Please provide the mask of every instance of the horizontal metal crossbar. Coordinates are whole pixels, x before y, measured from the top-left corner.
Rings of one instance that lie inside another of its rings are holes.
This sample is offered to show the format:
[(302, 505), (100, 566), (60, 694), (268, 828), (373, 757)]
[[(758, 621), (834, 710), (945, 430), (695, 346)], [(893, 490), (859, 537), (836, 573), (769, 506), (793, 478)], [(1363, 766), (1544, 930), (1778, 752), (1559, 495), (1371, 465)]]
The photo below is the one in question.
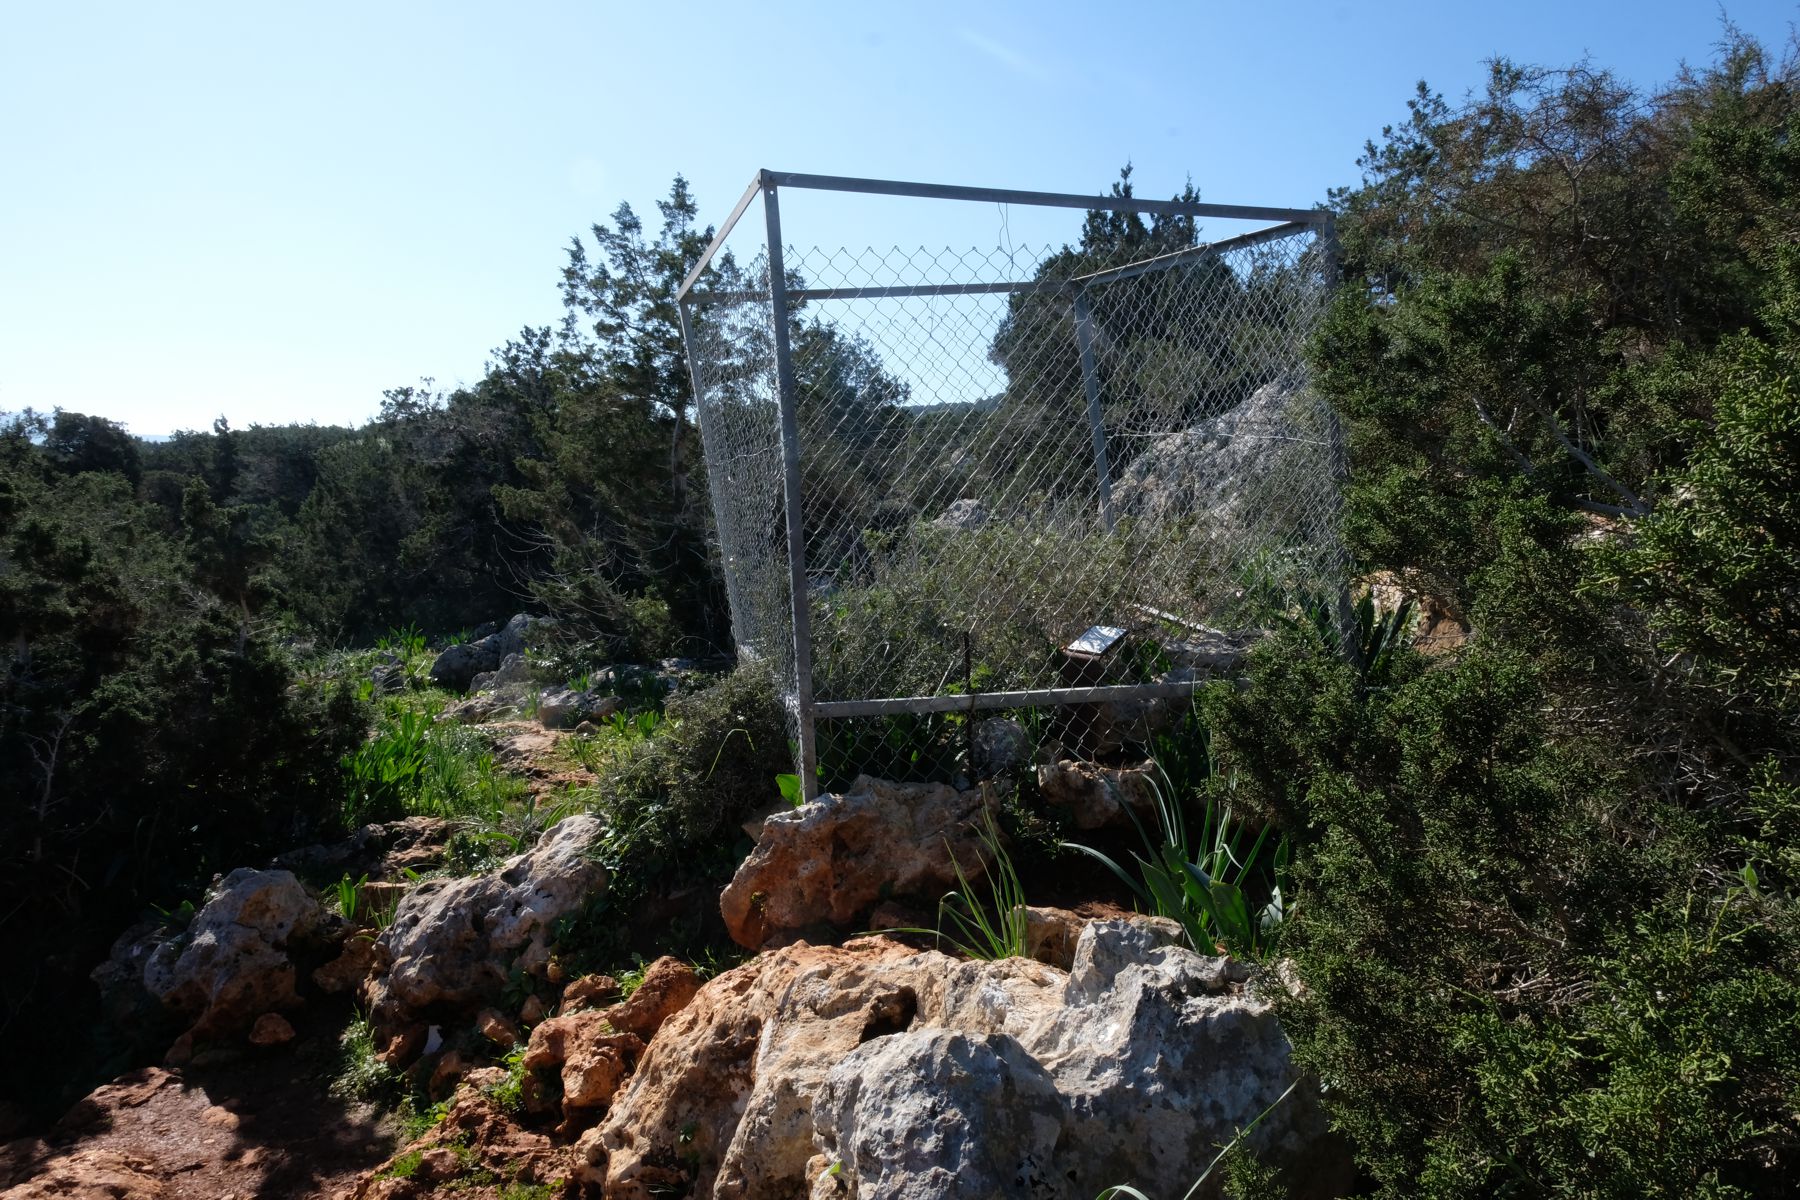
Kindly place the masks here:
[(939, 695), (863, 700), (814, 702), (813, 711), (820, 718), (853, 718), (908, 713), (953, 712), (1106, 702), (1121, 700), (1188, 697), (1204, 685), (1204, 681), (1109, 685), (1078, 688), (1051, 688), (952, 695)]
[[(1281, 225), (1196, 249), (1192, 254), (1254, 244), (1332, 222), (1328, 211), (1145, 199), (943, 185), (763, 170), (755, 177), (678, 290), (677, 299), (684, 300), (757, 194), (767, 187), (785, 186), (794, 188), (1036, 206), (1232, 219), (1280, 221)], [(859, 298), (811, 296), (803, 292), (794, 295), (809, 298)], [(890, 294), (975, 294), (914, 292)], [(1003, 285), (994, 285), (994, 290), (1006, 290)]]
[(809, 189), (994, 203), (1226, 219), (1265, 220), (1319, 224), (1329, 216), (1322, 210), (1230, 205), (1098, 195), (1040, 192), (766, 171), (761, 178), (776, 186)]
[(1257, 245), (1294, 235), (1311, 227), (1308, 222), (1288, 222), (1219, 241), (1191, 247), (1116, 267), (1074, 277), (1067, 282), (1067, 286), (1086, 286), (1117, 281), (1203, 259), (1210, 256)]

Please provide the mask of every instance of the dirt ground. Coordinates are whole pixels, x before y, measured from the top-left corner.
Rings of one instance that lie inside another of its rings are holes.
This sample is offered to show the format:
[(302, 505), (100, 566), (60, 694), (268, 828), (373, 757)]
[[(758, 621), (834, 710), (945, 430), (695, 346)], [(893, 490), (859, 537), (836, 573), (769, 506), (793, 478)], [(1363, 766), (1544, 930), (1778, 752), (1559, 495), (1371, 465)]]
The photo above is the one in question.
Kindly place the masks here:
[(346, 1011), (323, 1008), (293, 1016), (298, 1038), (286, 1046), (250, 1053), (228, 1062), (171, 1069), (152, 1067), (133, 1072), (93, 1091), (43, 1137), (22, 1139), (0, 1146), (0, 1197), (10, 1200), (295, 1200), (341, 1196), (392, 1151), (394, 1138), (371, 1106), (339, 1100), (329, 1093)]

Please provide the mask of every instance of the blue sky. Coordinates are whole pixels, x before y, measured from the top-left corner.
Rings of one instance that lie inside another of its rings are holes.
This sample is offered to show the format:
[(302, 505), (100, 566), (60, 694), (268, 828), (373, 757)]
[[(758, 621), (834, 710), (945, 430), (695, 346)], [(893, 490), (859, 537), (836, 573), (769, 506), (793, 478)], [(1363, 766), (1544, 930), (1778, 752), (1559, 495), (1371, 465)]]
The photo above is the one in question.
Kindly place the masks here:
[[(478, 379), (488, 352), (522, 326), (559, 318), (556, 284), (567, 239), (627, 200), (648, 216), (678, 170), (691, 180), (707, 220), (721, 220), (757, 167), (1069, 191), (1099, 191), (1129, 158), (1144, 195), (1169, 195), (1190, 175), (1209, 201), (1307, 206), (1354, 177), (1361, 143), (1398, 118), (1418, 78), (1453, 96), (1479, 83), (1490, 55), (1559, 65), (1584, 55), (1646, 86), (1712, 56), (1722, 10), (1703, 0), (1470, 3), (1062, 3), (602, 3), (116, 4), (0, 2), (0, 411), (61, 406), (123, 420), (137, 433), (282, 421), (355, 422), (374, 413), (382, 389), (432, 376), (442, 385)], [(794, 195), (783, 204), (790, 242), (824, 246), (1036, 244), (1070, 238), (1079, 214)], [(1738, 1), (1725, 9), (1745, 31), (1783, 45), (1800, 4)]]

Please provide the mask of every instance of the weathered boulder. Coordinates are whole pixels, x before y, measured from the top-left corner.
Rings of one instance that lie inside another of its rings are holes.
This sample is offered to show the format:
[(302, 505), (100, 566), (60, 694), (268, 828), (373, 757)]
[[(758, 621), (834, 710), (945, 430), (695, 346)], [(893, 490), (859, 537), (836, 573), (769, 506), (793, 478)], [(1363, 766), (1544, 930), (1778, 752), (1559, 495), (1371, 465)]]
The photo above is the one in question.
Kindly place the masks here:
[[(548, 1133), (523, 1126), (481, 1088), (470, 1086), (482, 1072), (472, 1072), (450, 1102), (443, 1119), (377, 1169), (364, 1175), (349, 1196), (354, 1200), (399, 1200), (424, 1195), (421, 1183), (434, 1185), (446, 1195), (494, 1196), (500, 1193), (495, 1180), (507, 1180), (511, 1191), (563, 1196), (568, 1183), (586, 1178), (586, 1168), (576, 1147), (556, 1144)], [(410, 1164), (403, 1173), (397, 1169), (402, 1159)]]
[(605, 1010), (603, 1016), (614, 1029), (635, 1035), (649, 1042), (666, 1020), (689, 1004), (700, 988), (702, 982), (691, 966), (673, 956), (662, 956), (650, 964), (638, 986), (629, 997)]
[(507, 861), (494, 872), (469, 878), (428, 880), (415, 886), (400, 902), (391, 925), (378, 938), (385, 964), (364, 989), (377, 1029), (392, 1031), (417, 1022), (428, 1012), (463, 1011), (472, 1013), (496, 999), (514, 969), (542, 976), (555, 923), (604, 891), (609, 874), (590, 854), (603, 829), (602, 823), (590, 815), (568, 817), (545, 833), (534, 849)]
[(1063, 1126), (1062, 1103), (1051, 1075), (1011, 1037), (926, 1028), (879, 1038), (858, 1047), (831, 1070), (813, 1105), (815, 1136), (820, 1153), (813, 1174), (815, 1199), (851, 1195), (861, 1200), (929, 1200), (1059, 1196), (1057, 1142)]
[(952, 502), (932, 523), (940, 528), (962, 530), (975, 529), (984, 526), (989, 521), (989, 511), (981, 500), (973, 498), (962, 498)]
[(269, 1012), (258, 1017), (252, 1026), (249, 1036), (251, 1044), (263, 1047), (283, 1045), (294, 1040), (296, 1033), (291, 1023), (279, 1013)]
[(391, 694), (405, 691), (407, 684), (407, 676), (404, 664), (396, 662), (379, 663), (370, 670), (370, 681), (376, 694)]
[(697, 1196), (750, 1200), (797, 1195), (911, 1197), (1016, 1195), (1084, 1199), (1115, 1183), (1131, 1182), (1153, 1195), (1183, 1195), (1224, 1141), (1270, 1110), (1249, 1141), (1256, 1154), (1290, 1172), (1300, 1196), (1332, 1196), (1349, 1182), (1347, 1157), (1304, 1087), (1283, 1098), (1296, 1077), (1285, 1040), (1267, 1002), (1251, 991), (1242, 965), (1180, 948), (1172, 922), (1091, 921), (1080, 930), (1071, 971), (1024, 959), (969, 963), (873, 937), (839, 947), (788, 946), (714, 978), (656, 1037), (599, 1130), (609, 1197), (646, 1197), (669, 1187)]
[(269, 863), (270, 868), (288, 870), (307, 877), (319, 878), (341, 873), (354, 879), (365, 874), (373, 879), (391, 879), (402, 876), (407, 870), (424, 871), (440, 865), (454, 828), (447, 819), (427, 816), (412, 816), (390, 822), (365, 825), (347, 837), (336, 842), (314, 845), (282, 853)]
[(981, 779), (1009, 776), (1028, 764), (1033, 750), (1028, 733), (1022, 724), (1014, 718), (999, 717), (978, 721), (974, 727), (972, 765), (975, 776)]
[(1155, 764), (1149, 761), (1129, 767), (1104, 767), (1088, 762), (1063, 760), (1037, 767), (1037, 780), (1040, 796), (1047, 805), (1065, 810), (1076, 829), (1091, 830), (1128, 822), (1127, 806), (1136, 811), (1140, 819), (1148, 820), (1152, 813)]
[(496, 670), (500, 664), (500, 655), (489, 639), (479, 641), (453, 644), (441, 652), (433, 662), (429, 672), (432, 682), (439, 687), (460, 691), (468, 688), (476, 676)]
[(470, 692), (484, 692), (516, 687), (522, 688), (531, 683), (531, 675), (523, 653), (515, 653), (505, 657), (495, 670), (478, 674), (471, 679), (469, 686)]
[(575, 1124), (581, 1120), (581, 1110), (595, 1110), (611, 1103), (617, 1091), (635, 1068), (646, 1044), (634, 1033), (616, 1031), (603, 1013), (590, 1010), (548, 1019), (533, 1029), (522, 1061), (526, 1071), (555, 1073), (560, 1080), (561, 1105), (565, 1120)]
[(160, 943), (144, 962), (144, 987), (165, 1006), (191, 1019), (190, 1039), (204, 1039), (245, 1030), (261, 1014), (300, 1005), (295, 989), (296, 968), (289, 949), (322, 931), (328, 922), (319, 904), (289, 871), (242, 868), (225, 877), (214, 896), (196, 913), (183, 936)]
[(522, 656), (539, 629), (540, 620), (522, 613), (511, 618), (503, 629), (481, 638), (447, 647), (434, 661), (430, 670), (431, 680), (438, 686), (455, 690), (467, 690), (479, 674), (497, 671), (510, 656)]
[(898, 784), (861, 776), (842, 794), (827, 794), (803, 806), (775, 812), (765, 819), (757, 844), (720, 897), (720, 906), (728, 931), (739, 944), (755, 949), (775, 937), (822, 923), (845, 925), (891, 894), (936, 895), (955, 885), (957, 863), (967, 875), (976, 876), (986, 864), (987, 852), (976, 833), (978, 815), (996, 802), (988, 789), (957, 790), (942, 784)]
[(594, 691), (576, 691), (566, 688), (552, 688), (539, 696), (537, 713), (539, 721), (545, 728), (556, 729), (573, 727), (583, 721), (601, 721), (623, 709), (623, 701), (619, 697)]

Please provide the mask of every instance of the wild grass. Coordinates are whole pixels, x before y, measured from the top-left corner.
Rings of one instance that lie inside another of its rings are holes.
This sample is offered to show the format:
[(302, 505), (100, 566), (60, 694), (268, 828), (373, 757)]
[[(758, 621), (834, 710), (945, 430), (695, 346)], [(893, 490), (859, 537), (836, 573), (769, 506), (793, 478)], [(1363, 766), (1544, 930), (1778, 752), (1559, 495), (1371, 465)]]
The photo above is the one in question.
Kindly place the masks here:
[[(1212, 773), (1207, 786), (1196, 791), (1201, 817), (1197, 838), (1188, 823), (1183, 798), (1159, 767), (1155, 776), (1146, 777), (1152, 796), (1155, 826), (1147, 825), (1129, 802), (1123, 806), (1143, 842), (1144, 853), (1132, 855), (1138, 867), (1136, 877), (1100, 850), (1076, 843), (1065, 845), (1100, 862), (1127, 886), (1150, 913), (1178, 921), (1191, 948), (1206, 955), (1224, 951), (1243, 957), (1262, 958), (1273, 951), (1287, 913), (1284, 893), (1290, 844), (1282, 838), (1265, 859), (1269, 830), (1266, 826), (1253, 837), (1219, 795), (1230, 793), (1230, 781)], [(1253, 909), (1250, 898), (1252, 886), (1270, 876), (1268, 900)]]
[(480, 735), (462, 726), (437, 722), (435, 710), (402, 701), (385, 702), (374, 734), (343, 761), (345, 780), (344, 819), (351, 827), (413, 815), (491, 819), (523, 799), (526, 790), (523, 781), (502, 770)]
[(984, 809), (980, 820), (970, 825), (987, 853), (988, 861), (983, 870), (987, 896), (978, 893), (946, 839), (946, 845), (958, 886), (940, 899), (937, 928), (901, 927), (886, 932), (929, 935), (967, 959), (986, 961), (1028, 956), (1028, 918), (1025, 892), (991, 809)]

